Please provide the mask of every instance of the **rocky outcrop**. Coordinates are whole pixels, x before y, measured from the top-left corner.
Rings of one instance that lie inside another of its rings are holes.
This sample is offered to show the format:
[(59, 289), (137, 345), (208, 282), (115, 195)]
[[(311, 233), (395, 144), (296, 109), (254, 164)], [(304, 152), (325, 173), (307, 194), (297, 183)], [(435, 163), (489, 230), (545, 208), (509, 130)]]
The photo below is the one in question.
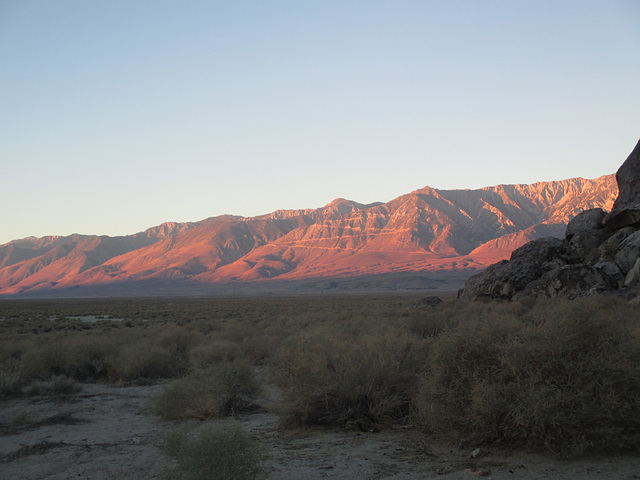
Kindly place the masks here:
[(617, 290), (635, 297), (640, 289), (640, 141), (635, 148), (615, 175), (620, 192), (610, 213), (598, 208), (587, 210), (577, 215), (568, 223), (563, 241), (550, 237), (534, 240), (514, 251), (510, 259), (490, 266), (483, 272), (468, 279), (458, 297), (465, 300), (484, 298), (507, 300), (523, 296), (572, 298)]
[(604, 220), (603, 224), (609, 228), (616, 229), (626, 226), (636, 224), (640, 222), (640, 140), (635, 148), (621, 167), (616, 174), (616, 179), (618, 184), (619, 192), (618, 196), (611, 211)]
[(440, 297), (436, 296), (428, 296), (430, 297), (425, 297), (419, 300), (412, 305), (412, 308), (415, 309), (430, 307), (433, 309), (442, 303), (444, 301)]

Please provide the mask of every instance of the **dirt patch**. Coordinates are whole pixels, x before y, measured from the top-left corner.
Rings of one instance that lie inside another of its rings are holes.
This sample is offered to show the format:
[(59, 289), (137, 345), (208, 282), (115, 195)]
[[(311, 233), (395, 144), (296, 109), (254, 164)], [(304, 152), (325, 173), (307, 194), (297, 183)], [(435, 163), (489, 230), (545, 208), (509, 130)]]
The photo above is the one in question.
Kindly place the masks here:
[(0, 417), (0, 478), (23, 479), (67, 479), (71, 478), (112, 479), (157, 478), (170, 462), (159, 449), (165, 430), (171, 426), (160, 421), (152, 412), (149, 400), (158, 390), (159, 386), (116, 387), (99, 384), (84, 385), (81, 393), (65, 396), (42, 396), (14, 399), (3, 402)]
[(493, 448), (483, 449), (474, 458), (472, 454), (477, 448), (452, 446), (439, 439), (430, 437), (408, 429), (389, 429), (378, 433), (312, 430), (302, 431), (280, 430), (271, 423), (272, 419), (267, 415), (239, 419), (245, 427), (271, 449), (266, 466), (270, 479), (288, 480), (301, 479), (393, 479), (419, 480), (437, 478), (452, 480), (471, 480), (477, 477), (497, 479), (519, 479), (526, 480), (579, 478), (586, 479), (630, 480), (640, 478), (640, 458), (624, 456), (585, 458), (571, 461), (553, 460), (540, 455)]
[[(277, 390), (265, 383), (258, 411), (241, 415), (236, 419), (269, 450), (265, 466), (271, 480), (354, 479), (403, 479), (412, 480), (438, 478), (450, 480), (481, 478), (525, 480), (578, 478), (589, 480), (640, 480), (640, 456), (600, 456), (568, 461), (550, 459), (541, 455), (495, 448), (449, 445), (446, 441), (404, 428), (389, 428), (377, 433), (371, 432), (311, 429), (289, 430), (280, 428), (277, 416), (269, 411), (272, 404), (277, 401)], [(162, 421), (152, 413), (150, 400), (162, 386), (117, 387), (98, 384), (83, 385), (82, 391), (73, 395), (53, 397), (22, 397), (3, 402), (0, 414), (0, 478), (29, 480), (44, 479), (142, 479), (163, 478), (173, 463), (160, 448), (165, 432), (176, 427), (173, 423)]]

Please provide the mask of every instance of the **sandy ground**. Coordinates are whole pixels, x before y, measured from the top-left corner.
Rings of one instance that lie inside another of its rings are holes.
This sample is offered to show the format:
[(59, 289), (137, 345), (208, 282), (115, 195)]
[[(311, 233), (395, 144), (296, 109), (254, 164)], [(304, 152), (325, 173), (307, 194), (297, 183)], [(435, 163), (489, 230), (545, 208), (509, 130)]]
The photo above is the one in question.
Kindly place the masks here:
[[(0, 403), (0, 479), (60, 479), (163, 479), (173, 463), (160, 449), (164, 434), (177, 425), (162, 421), (152, 414), (150, 398), (162, 387), (157, 385), (121, 387), (89, 383), (78, 393), (65, 396), (40, 396), (16, 398)], [(267, 447), (268, 457), (264, 465), (271, 480), (351, 479), (472, 479), (478, 477), (497, 479), (584, 479), (625, 480), (640, 479), (640, 456), (621, 456), (585, 458), (569, 461), (550, 459), (540, 455), (493, 448), (482, 448), (476, 458), (469, 458), (476, 446), (459, 449), (435, 438), (407, 429), (388, 429), (378, 433), (311, 429), (289, 430), (278, 428), (278, 417), (264, 409), (258, 413), (239, 416), (238, 421)], [(278, 393), (267, 387), (260, 402), (267, 407)]]

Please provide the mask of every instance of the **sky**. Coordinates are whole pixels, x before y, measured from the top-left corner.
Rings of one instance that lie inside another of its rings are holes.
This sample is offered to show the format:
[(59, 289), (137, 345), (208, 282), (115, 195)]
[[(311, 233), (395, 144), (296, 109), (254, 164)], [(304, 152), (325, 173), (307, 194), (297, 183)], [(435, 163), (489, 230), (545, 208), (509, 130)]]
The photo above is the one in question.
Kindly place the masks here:
[(640, 138), (640, 0), (421, 0), (172, 1), (162, 0), (0, 0), (0, 244), (29, 236), (83, 234), (128, 235), (168, 221), (196, 221), (222, 214), (254, 216), (280, 209), (319, 208), (339, 196), (362, 203), (385, 202), (420, 188), (459, 189), (580, 177), (591, 178), (616, 172)]

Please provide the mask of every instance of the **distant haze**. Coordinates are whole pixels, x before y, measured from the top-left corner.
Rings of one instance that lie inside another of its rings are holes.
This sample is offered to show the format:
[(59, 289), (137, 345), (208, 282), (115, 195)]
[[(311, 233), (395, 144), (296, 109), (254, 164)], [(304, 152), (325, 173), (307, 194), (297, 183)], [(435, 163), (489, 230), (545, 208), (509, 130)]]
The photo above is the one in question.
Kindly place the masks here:
[(614, 173), (640, 137), (640, 4), (637, 0), (443, 1), (216, 1), (160, 2), (153, 0), (86, 2), (74, 0), (4, 0), (0, 6), (0, 244), (29, 236), (84, 234), (127, 235), (167, 221), (192, 222), (224, 213), (250, 217), (283, 209), (315, 208), (341, 196), (362, 204), (385, 202), (426, 185), (441, 189), (471, 189), (500, 184), (526, 184), (577, 177), (594, 178)]

